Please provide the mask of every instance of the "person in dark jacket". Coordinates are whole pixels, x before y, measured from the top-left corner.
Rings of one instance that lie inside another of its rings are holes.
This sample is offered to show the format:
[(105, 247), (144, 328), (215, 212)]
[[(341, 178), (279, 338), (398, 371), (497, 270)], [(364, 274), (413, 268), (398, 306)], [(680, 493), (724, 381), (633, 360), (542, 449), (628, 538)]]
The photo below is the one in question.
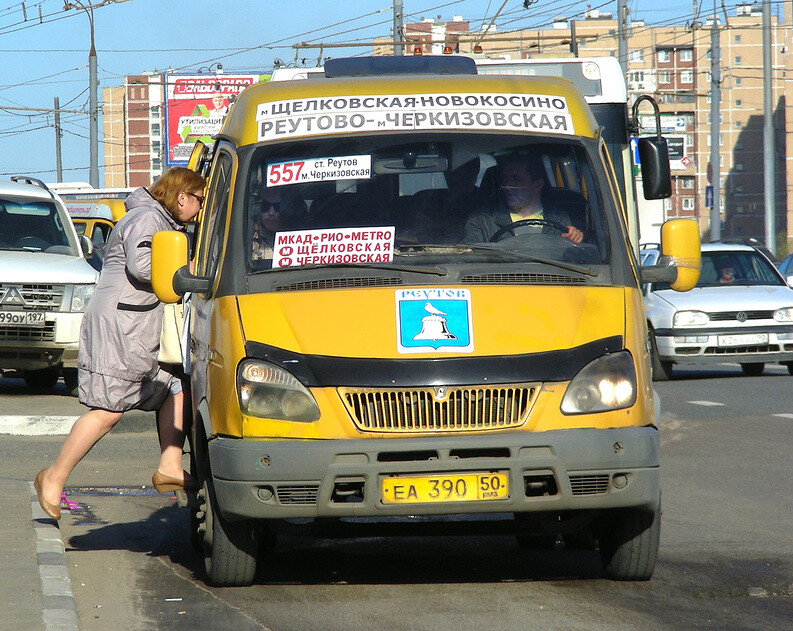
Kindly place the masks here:
[(161, 457), (152, 481), (159, 492), (195, 487), (195, 481), (183, 470), (181, 462), (184, 434), (182, 413), (183, 397), (180, 379), (163, 368), (157, 360), (162, 323), (162, 305), (154, 294), (151, 284), (151, 242), (155, 232), (165, 230), (186, 231), (186, 224), (196, 216), (203, 202), (204, 178), (189, 169), (175, 166), (161, 176), (149, 189), (138, 188), (125, 201), (127, 212), (115, 226), (108, 241), (103, 267), (95, 292), (88, 305), (81, 326), (78, 356), (79, 400), (90, 408), (76, 421), (53, 464), (39, 472), (34, 484), (41, 506), (50, 517), (59, 520), (61, 494), (71, 471), (97, 442), (119, 421), (124, 411), (132, 409), (158, 410)]

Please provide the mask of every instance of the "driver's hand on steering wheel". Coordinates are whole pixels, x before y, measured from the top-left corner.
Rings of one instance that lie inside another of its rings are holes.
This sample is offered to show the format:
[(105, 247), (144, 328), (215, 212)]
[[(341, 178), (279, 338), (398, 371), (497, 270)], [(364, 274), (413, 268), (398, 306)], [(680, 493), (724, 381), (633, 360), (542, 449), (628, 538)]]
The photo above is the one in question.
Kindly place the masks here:
[(560, 236), (567, 239), (576, 244), (580, 243), (583, 239), (583, 232), (571, 225), (568, 225), (567, 228), (568, 228), (567, 232), (561, 234)]

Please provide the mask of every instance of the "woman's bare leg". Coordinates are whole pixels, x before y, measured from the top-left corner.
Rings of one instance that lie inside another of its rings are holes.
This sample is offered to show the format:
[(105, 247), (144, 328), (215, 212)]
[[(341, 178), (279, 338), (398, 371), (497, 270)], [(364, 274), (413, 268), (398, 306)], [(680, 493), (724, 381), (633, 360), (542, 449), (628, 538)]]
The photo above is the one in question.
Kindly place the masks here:
[(60, 504), (62, 492), (68, 478), (73, 469), (98, 441), (113, 428), (122, 416), (122, 412), (113, 412), (96, 408), (88, 411), (77, 420), (70, 431), (55, 461), (45, 472), (42, 482), (42, 495), (47, 501), (56, 506)]
[(183, 407), (184, 403), (184, 393), (180, 392), (168, 397), (159, 411), (158, 420), (161, 454), (158, 469), (161, 473), (181, 480), (183, 476), (182, 456), (185, 436)]

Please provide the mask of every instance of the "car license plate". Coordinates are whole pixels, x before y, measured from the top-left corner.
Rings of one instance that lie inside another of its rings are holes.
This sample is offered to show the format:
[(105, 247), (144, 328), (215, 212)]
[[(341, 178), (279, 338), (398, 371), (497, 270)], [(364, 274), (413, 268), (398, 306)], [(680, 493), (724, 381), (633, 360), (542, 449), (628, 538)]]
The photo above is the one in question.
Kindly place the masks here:
[(0, 311), (0, 326), (24, 326), (43, 327), (45, 324), (45, 312), (22, 312)]
[(381, 496), (383, 504), (439, 503), (444, 502), (463, 502), (509, 499), (509, 485), (507, 471), (484, 472), (419, 476), (396, 476), (383, 478), (381, 484)]
[(718, 335), (718, 344), (720, 347), (729, 346), (756, 345), (768, 343), (768, 333), (757, 333), (753, 334)]

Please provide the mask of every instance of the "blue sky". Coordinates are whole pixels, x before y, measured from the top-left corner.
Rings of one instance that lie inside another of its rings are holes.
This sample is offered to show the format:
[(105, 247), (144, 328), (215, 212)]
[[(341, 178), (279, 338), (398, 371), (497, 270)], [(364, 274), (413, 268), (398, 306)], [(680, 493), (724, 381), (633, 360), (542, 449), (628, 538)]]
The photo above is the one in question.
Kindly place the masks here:
[[(277, 57), (290, 65), (296, 57), (292, 45), (299, 41), (336, 43), (371, 40), (375, 36), (389, 36), (392, 21), (391, 0), (346, 0), (342, 3), (328, 0), (128, 0), (96, 8), (94, 14), (101, 105), (101, 88), (122, 85), (124, 75), (171, 68), (189, 72), (220, 62), (226, 73), (268, 71)], [(62, 109), (88, 111), (88, 77), (89, 19), (83, 10), (64, 11), (64, 0), (0, 0), (0, 180), (15, 174), (29, 174), (47, 181), (55, 181), (55, 136), (53, 114), (2, 108), (51, 108), (57, 95)], [(578, 16), (589, 6), (616, 14), (616, 3), (535, 0), (527, 10), (519, 0), (402, 0), (407, 22), (431, 17), (449, 20), (460, 14), (475, 27), (488, 23), (501, 8), (495, 23), (501, 31), (548, 26), (555, 15)], [(86, 113), (61, 114), (64, 181), (88, 181), (89, 125)], [(647, 23), (683, 24), (692, 18), (691, 0), (670, 0), (660, 10), (652, 0), (627, 0), (634, 19), (645, 19)], [(372, 50), (371, 48), (330, 48), (325, 54), (339, 57)], [(319, 54), (317, 50), (300, 53), (313, 64)], [(100, 177), (103, 153), (100, 116)], [(102, 0), (83, 0), (82, 4), (100, 4)], [(703, 7), (712, 11), (712, 0)]]

